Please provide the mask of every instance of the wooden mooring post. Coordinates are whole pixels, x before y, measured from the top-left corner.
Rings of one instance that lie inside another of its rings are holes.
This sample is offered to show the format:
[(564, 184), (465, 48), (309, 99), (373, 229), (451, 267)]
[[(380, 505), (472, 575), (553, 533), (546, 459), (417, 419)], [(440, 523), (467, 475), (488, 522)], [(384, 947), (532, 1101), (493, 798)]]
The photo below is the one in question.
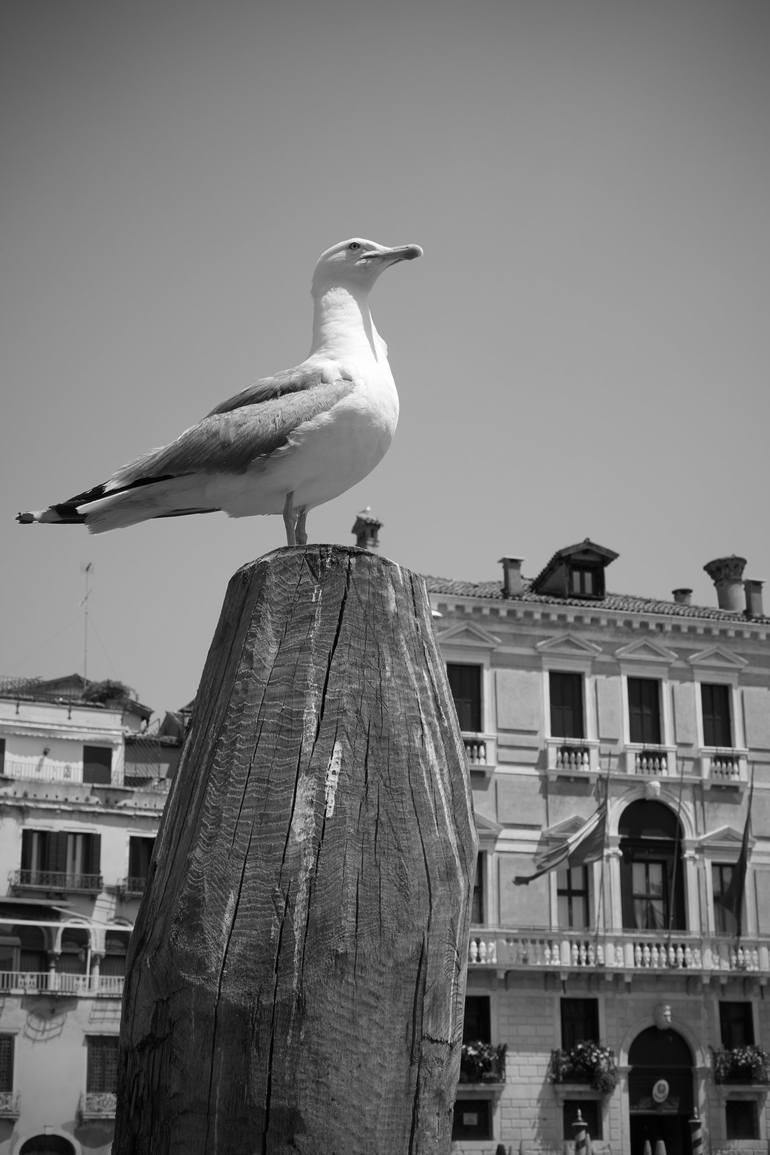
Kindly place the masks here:
[(353, 547), (284, 548), (242, 568), (231, 580), (201, 681), (188, 738), (158, 836), (148, 886), (131, 941), (121, 1031), (115, 1155), (448, 1155), (451, 1137), (452, 1104), (459, 1068), (470, 909), (476, 842), (465, 757), (422, 579), (377, 555)]

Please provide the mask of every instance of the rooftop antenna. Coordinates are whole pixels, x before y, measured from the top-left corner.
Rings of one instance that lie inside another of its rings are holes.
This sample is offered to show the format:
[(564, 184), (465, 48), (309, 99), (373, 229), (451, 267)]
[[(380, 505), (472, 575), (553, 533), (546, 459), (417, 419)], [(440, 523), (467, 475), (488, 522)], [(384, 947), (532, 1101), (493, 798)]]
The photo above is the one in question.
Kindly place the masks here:
[(84, 574), (85, 588), (84, 596), (80, 603), (83, 608), (84, 614), (83, 655), (83, 668), (84, 690), (87, 684), (88, 677), (88, 602), (90, 595), (90, 576), (93, 570), (93, 563), (89, 561), (81, 564), (81, 570)]

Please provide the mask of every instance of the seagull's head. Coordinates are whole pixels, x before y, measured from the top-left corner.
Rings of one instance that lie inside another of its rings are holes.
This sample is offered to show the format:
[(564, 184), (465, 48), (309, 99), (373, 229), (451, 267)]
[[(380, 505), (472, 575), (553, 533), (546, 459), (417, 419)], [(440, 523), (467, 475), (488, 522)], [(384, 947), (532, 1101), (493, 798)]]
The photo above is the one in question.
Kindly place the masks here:
[(357, 236), (330, 247), (319, 258), (314, 271), (312, 289), (314, 295), (334, 286), (341, 286), (368, 291), (385, 268), (402, 260), (412, 260), (422, 255), (422, 247), (412, 244), (388, 247)]

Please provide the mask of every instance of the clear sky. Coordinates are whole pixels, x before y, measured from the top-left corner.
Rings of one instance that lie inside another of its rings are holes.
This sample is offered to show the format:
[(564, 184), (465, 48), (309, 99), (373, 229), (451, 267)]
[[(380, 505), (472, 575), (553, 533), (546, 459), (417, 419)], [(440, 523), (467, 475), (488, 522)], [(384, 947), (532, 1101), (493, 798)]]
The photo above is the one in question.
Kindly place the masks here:
[(382, 552), (416, 571), (472, 579), (494, 578), (502, 553), (522, 556), (532, 577), (556, 549), (588, 536), (621, 554), (606, 575), (612, 591), (667, 597), (675, 586), (694, 587), (696, 602), (716, 603), (702, 563), (733, 551), (749, 558), (745, 577), (770, 578), (767, 463), (770, 266), (770, 7), (765, 0), (387, 0), (2, 0), (0, 19), (0, 354), (2, 361), (0, 674), (55, 675), (83, 669), (83, 563), (91, 561), (88, 675), (123, 679), (159, 712), (193, 697), (229, 577), (242, 564), (284, 543), (280, 518), (229, 520), (221, 514), (157, 522), (92, 538), (80, 527), (16, 526), (16, 510), (40, 508), (98, 482), (142, 451), (164, 443), (249, 382), (301, 361), (310, 344), (310, 274), (319, 251), (356, 233), (387, 244), (420, 242), (426, 256), (386, 272), (372, 297), (401, 396), (401, 423), (390, 453), (367, 481), (309, 516), (310, 540), (348, 543), (356, 510), (369, 504), (384, 523)]

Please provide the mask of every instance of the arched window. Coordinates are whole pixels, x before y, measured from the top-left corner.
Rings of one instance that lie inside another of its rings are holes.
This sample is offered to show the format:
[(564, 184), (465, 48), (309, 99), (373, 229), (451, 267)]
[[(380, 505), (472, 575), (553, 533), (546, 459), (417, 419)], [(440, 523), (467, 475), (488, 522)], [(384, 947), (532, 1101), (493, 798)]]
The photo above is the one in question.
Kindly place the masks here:
[(46, 942), (42, 928), (34, 926), (20, 924), (14, 927), (14, 933), (20, 941), (20, 971), (25, 972), (42, 973), (48, 970)]
[(683, 867), (681, 853), (682, 827), (675, 814), (665, 805), (656, 801), (638, 801), (629, 805), (623, 814), (619, 825), (621, 860), (621, 891), (623, 926), (627, 929), (664, 932), (672, 929), (685, 930)]
[(62, 973), (83, 975), (87, 973), (90, 938), (88, 930), (80, 927), (73, 926), (65, 928), (62, 932), (61, 945), (61, 952), (58, 970)]

